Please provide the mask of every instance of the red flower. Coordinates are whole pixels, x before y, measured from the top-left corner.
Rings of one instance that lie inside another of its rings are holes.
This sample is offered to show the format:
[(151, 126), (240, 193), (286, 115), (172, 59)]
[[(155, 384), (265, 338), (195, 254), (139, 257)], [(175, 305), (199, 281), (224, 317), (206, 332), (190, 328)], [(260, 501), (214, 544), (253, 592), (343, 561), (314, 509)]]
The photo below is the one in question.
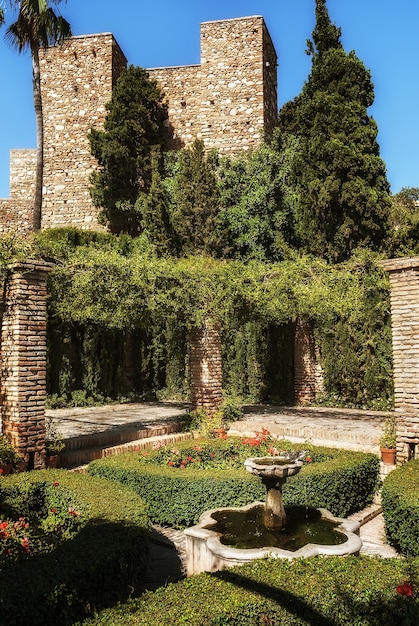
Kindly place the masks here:
[(173, 466), (174, 465), (173, 461), (169, 460), (168, 463), (169, 466)]
[(311, 457), (307, 456), (309, 457), (306, 457), (305, 461), (308, 463), (311, 463), (312, 461)]
[(4, 469), (0, 468), (0, 475), (3, 474), (3, 470)]
[(52, 509), (51, 507), (51, 512), (55, 514), (56, 513), (56, 509), (54, 506)]
[(8, 549), (3, 550), (3, 555), (6, 556), (10, 556), (12, 554), (12, 550), (10, 548), (6, 548)]
[(25, 552), (29, 552), (29, 540), (26, 538), (25, 538), (21, 540), (22, 549), (23, 548)]
[(8, 527), (8, 522), (6, 521), (0, 523), (0, 529), (4, 530), (5, 529)]
[(402, 585), (397, 586), (397, 591), (400, 595), (410, 597), (412, 597), (414, 589), (412, 584), (406, 581), (404, 581)]
[(215, 453), (211, 452), (210, 451), (209, 455), (212, 459), (213, 458), (215, 457)]
[(53, 481), (53, 486), (55, 487), (59, 486), (59, 482), (55, 481), (54, 483)]
[(72, 507), (69, 507), (68, 511), (71, 516), (75, 517), (79, 515), (76, 510)]

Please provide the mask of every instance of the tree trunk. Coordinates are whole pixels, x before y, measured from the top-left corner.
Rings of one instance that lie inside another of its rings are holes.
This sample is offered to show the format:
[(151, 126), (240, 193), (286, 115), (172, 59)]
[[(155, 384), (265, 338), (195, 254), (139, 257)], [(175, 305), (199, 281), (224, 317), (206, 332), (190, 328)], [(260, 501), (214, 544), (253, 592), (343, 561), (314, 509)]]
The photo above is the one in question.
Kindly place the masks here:
[(31, 47), (33, 75), (33, 88), (34, 104), (36, 119), (37, 151), (35, 189), (33, 209), (33, 231), (37, 231), (41, 229), (42, 209), (43, 177), (43, 163), (44, 139), (41, 82), (39, 56), (39, 46), (33, 43)]

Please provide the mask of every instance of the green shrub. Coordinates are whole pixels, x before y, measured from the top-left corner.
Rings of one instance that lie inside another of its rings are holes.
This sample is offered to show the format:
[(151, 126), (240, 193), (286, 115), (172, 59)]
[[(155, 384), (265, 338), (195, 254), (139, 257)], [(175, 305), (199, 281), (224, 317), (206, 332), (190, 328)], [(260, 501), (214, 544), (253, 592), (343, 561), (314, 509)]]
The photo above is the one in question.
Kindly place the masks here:
[(384, 480), (382, 491), (382, 500), (387, 540), (403, 554), (418, 556), (419, 552), (419, 460), (408, 463), (390, 473)]
[(419, 621), (419, 604), (415, 593), (413, 598), (402, 595), (400, 587), (406, 581), (416, 590), (419, 584), (419, 562), (396, 559), (385, 559), (349, 556), (345, 557), (317, 557), (292, 561), (267, 559), (213, 574), (202, 574), (147, 594), (139, 599), (101, 613), (95, 619), (85, 622), (85, 626), (159, 626), (163, 624), (196, 626), (245, 625), (305, 626), (309, 624), (317, 626), (390, 625), (415, 626)]
[[(260, 480), (246, 471), (243, 467), (227, 467), (226, 463), (219, 468), (206, 466), (199, 470), (197, 462), (183, 467), (169, 467), (163, 457), (164, 465), (154, 465), (149, 457), (162, 455), (161, 449), (149, 453), (146, 462), (142, 454), (136, 452), (101, 459), (90, 464), (88, 470), (90, 474), (100, 476), (127, 485), (143, 497), (148, 505), (150, 518), (154, 523), (181, 528), (195, 524), (203, 512), (212, 508), (228, 506), (242, 506), (256, 500), (264, 500), (266, 492)], [(304, 466), (298, 475), (287, 481), (283, 489), (285, 504), (300, 504), (328, 508), (334, 515), (344, 516), (369, 504), (378, 486), (379, 459), (374, 455), (334, 449), (306, 447), (314, 462)], [(176, 448), (186, 456), (191, 447), (210, 445), (213, 450), (219, 449), (220, 455), (240, 440), (229, 437), (225, 442), (209, 441), (176, 443)], [(278, 447), (290, 449), (298, 448), (287, 442), (277, 442)], [(254, 456), (252, 445), (246, 456)]]
[[(68, 535), (50, 550), (14, 562), (4, 559), (1, 563), (0, 608), (0, 623), (19, 626), (23, 624), (39, 625), (70, 624), (100, 609), (114, 604), (140, 592), (147, 563), (149, 544), (149, 524), (143, 501), (131, 491), (121, 486), (93, 477), (61, 470), (44, 470), (27, 474), (17, 474), (0, 483), (0, 501), (9, 514), (14, 505), (17, 514), (21, 505), (25, 515), (31, 506), (46, 513), (56, 506), (55, 491), (42, 488), (42, 485), (60, 485), (68, 504), (74, 503), (80, 513), (80, 525), (76, 534)], [(13, 494), (17, 498), (13, 504)]]

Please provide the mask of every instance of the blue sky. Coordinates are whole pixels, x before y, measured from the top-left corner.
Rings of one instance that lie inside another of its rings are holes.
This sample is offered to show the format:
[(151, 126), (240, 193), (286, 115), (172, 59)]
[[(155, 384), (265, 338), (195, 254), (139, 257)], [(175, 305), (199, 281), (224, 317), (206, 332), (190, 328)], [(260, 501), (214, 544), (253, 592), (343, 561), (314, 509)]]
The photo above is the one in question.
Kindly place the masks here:
[[(70, 22), (75, 35), (112, 31), (131, 64), (150, 67), (199, 63), (199, 24), (204, 21), (256, 15), (264, 16), (279, 57), (278, 80), (278, 94), (279, 106), (299, 93), (310, 71), (310, 60), (304, 52), (307, 39), (313, 31), (315, 0), (157, 0), (120, 0), (116, 3), (109, 0), (69, 0), (61, 5), (61, 13)], [(334, 0), (328, 0), (327, 4), (332, 21), (342, 28), (342, 43), (347, 51), (354, 50), (371, 72), (375, 90), (375, 102), (368, 112), (376, 119), (379, 129), (379, 143), (393, 193), (407, 186), (419, 186), (419, 47), (418, 42), (419, 4), (417, 0)], [(2, 81), (0, 100), (0, 198), (9, 196), (9, 153), (11, 148), (34, 148), (36, 143), (31, 77), (30, 53), (19, 54), (8, 46), (0, 31), (0, 74)]]

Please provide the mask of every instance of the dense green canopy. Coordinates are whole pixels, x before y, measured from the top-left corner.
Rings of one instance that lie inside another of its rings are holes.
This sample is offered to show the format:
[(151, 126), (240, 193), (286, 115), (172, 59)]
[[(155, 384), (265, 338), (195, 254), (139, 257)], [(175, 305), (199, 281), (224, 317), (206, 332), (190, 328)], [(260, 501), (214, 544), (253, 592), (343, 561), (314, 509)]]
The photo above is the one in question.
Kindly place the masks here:
[(296, 229), (304, 251), (335, 261), (346, 260), (357, 247), (379, 250), (387, 231), (390, 202), (385, 167), (379, 153), (376, 122), (367, 114), (367, 108), (373, 103), (374, 95), (370, 74), (354, 52), (346, 53), (340, 42), (340, 30), (330, 22), (325, 0), (316, 0), (316, 24), (313, 34), (313, 40), (308, 42), (308, 52), (312, 58), (312, 70), (301, 94), (292, 102), (287, 104), (280, 113), (280, 127), (283, 135), (298, 138), (298, 149), (294, 162), (294, 178), (298, 199), (296, 205)]

